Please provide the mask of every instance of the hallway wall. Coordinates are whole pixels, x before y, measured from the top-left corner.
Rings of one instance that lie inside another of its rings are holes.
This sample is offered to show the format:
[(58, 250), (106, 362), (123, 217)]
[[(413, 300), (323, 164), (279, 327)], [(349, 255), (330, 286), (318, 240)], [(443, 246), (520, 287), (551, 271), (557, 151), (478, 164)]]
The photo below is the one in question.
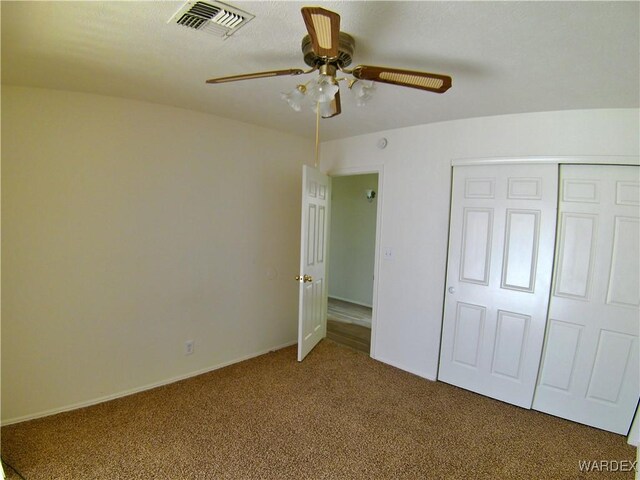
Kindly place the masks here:
[(366, 191), (371, 189), (377, 192), (378, 174), (332, 177), (332, 195), (330, 241), (329, 278), (329, 296), (335, 298), (371, 307), (372, 305), (374, 265), (376, 225), (377, 197), (370, 202), (366, 197)]

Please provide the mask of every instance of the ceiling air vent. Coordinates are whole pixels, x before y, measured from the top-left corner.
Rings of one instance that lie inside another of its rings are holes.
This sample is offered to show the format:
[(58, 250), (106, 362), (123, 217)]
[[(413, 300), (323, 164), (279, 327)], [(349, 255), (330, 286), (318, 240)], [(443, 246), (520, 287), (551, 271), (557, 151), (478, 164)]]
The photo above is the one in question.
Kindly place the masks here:
[(188, 1), (175, 13), (168, 23), (175, 23), (191, 29), (198, 30), (220, 37), (226, 38), (233, 34), (242, 26), (254, 18), (254, 15), (217, 1), (203, 1)]

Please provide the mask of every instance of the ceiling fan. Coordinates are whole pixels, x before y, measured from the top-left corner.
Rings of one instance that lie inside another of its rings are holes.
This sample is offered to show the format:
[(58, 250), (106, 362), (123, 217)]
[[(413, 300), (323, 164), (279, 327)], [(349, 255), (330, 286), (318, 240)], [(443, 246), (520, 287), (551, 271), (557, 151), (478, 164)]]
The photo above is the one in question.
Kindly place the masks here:
[[(337, 71), (354, 76), (354, 80), (349, 80), (349, 88), (359, 81), (371, 81), (413, 88), (442, 94), (452, 86), (452, 80), (450, 76), (410, 70), (364, 65), (359, 65), (352, 69), (346, 69), (351, 63), (356, 41), (348, 34), (340, 31), (340, 17), (337, 13), (318, 7), (303, 7), (301, 11), (308, 33), (302, 40), (302, 50), (305, 63), (312, 68), (305, 71), (301, 69), (287, 69), (236, 75), (210, 79), (205, 83), (216, 84), (242, 80), (280, 76), (293, 76), (311, 73), (317, 70), (321, 76), (308, 89), (306, 85), (299, 85), (292, 95), (303, 96), (309, 92), (323, 118), (330, 118), (341, 113), (340, 95), (338, 83), (343, 78), (336, 78)], [(293, 109), (300, 110), (299, 106), (295, 105), (292, 98), (287, 98)]]

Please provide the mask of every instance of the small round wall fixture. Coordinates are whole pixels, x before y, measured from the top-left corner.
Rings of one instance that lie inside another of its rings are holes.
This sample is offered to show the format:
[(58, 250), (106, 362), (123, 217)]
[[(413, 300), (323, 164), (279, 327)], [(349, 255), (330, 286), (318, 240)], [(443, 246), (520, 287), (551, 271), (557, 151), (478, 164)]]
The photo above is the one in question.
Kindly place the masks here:
[(383, 137), (379, 139), (377, 143), (377, 147), (380, 149), (382, 149), (386, 148), (388, 142), (386, 138)]
[(365, 191), (365, 195), (369, 203), (373, 202), (376, 196), (376, 192), (374, 190), (370, 189)]

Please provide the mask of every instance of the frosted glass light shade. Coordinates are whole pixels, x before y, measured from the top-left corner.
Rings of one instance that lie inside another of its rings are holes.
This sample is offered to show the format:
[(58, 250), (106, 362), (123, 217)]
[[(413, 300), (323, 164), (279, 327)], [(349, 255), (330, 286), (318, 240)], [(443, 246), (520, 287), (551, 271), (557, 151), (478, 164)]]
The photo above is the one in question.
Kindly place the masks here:
[(307, 88), (307, 94), (313, 103), (313, 104), (330, 102), (335, 96), (339, 89), (338, 85), (335, 84), (333, 78), (327, 75), (319, 75), (316, 81), (312, 81)]
[(368, 80), (357, 80), (351, 87), (357, 106), (364, 106), (372, 97), (372, 93), (375, 89), (375, 82)]
[(326, 102), (320, 102), (316, 103), (313, 107), (314, 112), (318, 113), (317, 112), (318, 107), (320, 110), (320, 116), (323, 118), (328, 118), (332, 116), (333, 116), (334, 112), (332, 106), (332, 100), (330, 100)]
[(285, 93), (281, 93), (281, 98), (286, 101), (292, 109), (298, 112), (302, 110), (303, 103), (305, 99), (305, 95), (303, 91), (299, 88), (294, 88), (291, 92)]

